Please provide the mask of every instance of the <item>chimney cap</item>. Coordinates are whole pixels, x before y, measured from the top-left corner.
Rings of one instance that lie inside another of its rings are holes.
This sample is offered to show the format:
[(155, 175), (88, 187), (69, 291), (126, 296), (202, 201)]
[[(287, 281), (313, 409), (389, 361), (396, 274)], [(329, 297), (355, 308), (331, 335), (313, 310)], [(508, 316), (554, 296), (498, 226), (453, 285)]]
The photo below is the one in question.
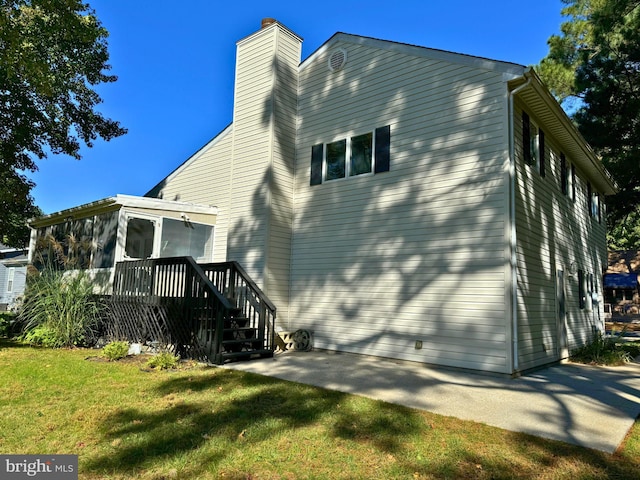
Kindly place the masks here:
[(261, 28), (263, 29), (269, 26), (269, 25), (273, 24), (277, 22), (275, 18), (267, 17), (265, 18), (263, 18), (261, 22)]

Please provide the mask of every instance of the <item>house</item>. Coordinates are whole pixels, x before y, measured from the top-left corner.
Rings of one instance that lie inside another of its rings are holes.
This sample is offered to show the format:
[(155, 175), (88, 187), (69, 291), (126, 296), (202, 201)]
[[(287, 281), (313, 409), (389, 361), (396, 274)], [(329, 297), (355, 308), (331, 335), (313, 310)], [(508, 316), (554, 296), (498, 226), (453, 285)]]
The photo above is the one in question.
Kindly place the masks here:
[(637, 317), (640, 313), (640, 293), (638, 279), (638, 273), (640, 269), (640, 252), (633, 250), (625, 250), (621, 251), (608, 251), (608, 266), (603, 277), (605, 309), (605, 318), (609, 318), (630, 320)]
[[(583, 344), (603, 329), (602, 274), (606, 267), (605, 198), (617, 188), (589, 146), (531, 68), (511, 63), (343, 33), (337, 33), (301, 62), (301, 38), (279, 22), (265, 18), (260, 29), (237, 43), (233, 122), (156, 185), (139, 202), (175, 202), (174, 215), (187, 205), (213, 206), (210, 234), (198, 237), (201, 262), (237, 261), (277, 308), (280, 330), (309, 329), (317, 348), (513, 375), (567, 357), (570, 348)], [(141, 210), (119, 215), (117, 245), (127, 255), (114, 255), (118, 259), (163, 256), (164, 234), (158, 229), (166, 214)], [(91, 213), (92, 205), (33, 221), (34, 239), (59, 220)], [(148, 228), (147, 247), (128, 250), (129, 234), (123, 235), (135, 220), (135, 229)]]
[(13, 310), (22, 297), (25, 287), (27, 268), (27, 249), (13, 248), (0, 244), (0, 311)]

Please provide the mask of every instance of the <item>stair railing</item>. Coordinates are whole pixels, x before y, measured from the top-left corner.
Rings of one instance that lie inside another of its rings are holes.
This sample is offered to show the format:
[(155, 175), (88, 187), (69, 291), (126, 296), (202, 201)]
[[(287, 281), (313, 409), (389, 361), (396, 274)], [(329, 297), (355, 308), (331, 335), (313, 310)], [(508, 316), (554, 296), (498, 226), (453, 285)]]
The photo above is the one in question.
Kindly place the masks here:
[(263, 341), (262, 349), (275, 351), (275, 331), (276, 307), (267, 296), (255, 283), (240, 264), (234, 261), (216, 263), (200, 264), (205, 274), (222, 294), (229, 299), (240, 312), (241, 316), (248, 318), (251, 326), (257, 329), (259, 338)]

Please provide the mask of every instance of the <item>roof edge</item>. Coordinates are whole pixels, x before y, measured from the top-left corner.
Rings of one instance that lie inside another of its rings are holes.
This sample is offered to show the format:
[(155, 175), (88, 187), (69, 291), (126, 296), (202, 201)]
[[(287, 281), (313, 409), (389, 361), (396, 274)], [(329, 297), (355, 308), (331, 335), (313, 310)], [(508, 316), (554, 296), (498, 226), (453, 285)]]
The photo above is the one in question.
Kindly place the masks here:
[(302, 62), (299, 68), (301, 71), (317, 57), (329, 49), (331, 44), (340, 41), (382, 49), (391, 50), (411, 55), (439, 59), (500, 72), (515, 75), (522, 75), (527, 67), (519, 64), (461, 53), (411, 44), (365, 36), (356, 35), (342, 32), (337, 32), (306, 58)]

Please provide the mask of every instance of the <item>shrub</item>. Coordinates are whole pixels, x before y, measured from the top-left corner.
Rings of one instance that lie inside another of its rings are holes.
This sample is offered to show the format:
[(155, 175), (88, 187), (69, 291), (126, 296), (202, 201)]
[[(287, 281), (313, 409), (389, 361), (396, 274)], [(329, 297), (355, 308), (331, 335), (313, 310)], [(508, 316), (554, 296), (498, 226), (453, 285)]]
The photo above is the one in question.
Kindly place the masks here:
[(111, 361), (118, 360), (124, 358), (128, 355), (129, 347), (128, 342), (124, 341), (116, 341), (108, 344), (103, 348), (102, 355)]
[(147, 361), (147, 365), (151, 368), (158, 368), (162, 370), (167, 369), (173, 369), (177, 367), (179, 359), (179, 357), (168, 352), (164, 352), (155, 355)]
[(597, 332), (593, 339), (587, 344), (572, 351), (570, 358), (573, 362), (600, 365), (608, 365), (615, 366), (624, 364), (632, 361), (632, 357), (625, 347), (619, 341), (620, 337), (624, 331), (619, 334), (609, 337), (605, 337), (601, 332)]
[(2, 312), (0, 315), (0, 337), (10, 337), (12, 333), (12, 326), (14, 322), (15, 318), (15, 314), (8, 312)]
[[(92, 285), (85, 271), (67, 272), (58, 271), (46, 267), (43, 271), (32, 274), (28, 278), (24, 301), (19, 316), (23, 330), (23, 340), (31, 343), (35, 340), (46, 339), (46, 343), (39, 343), (51, 347), (68, 347), (89, 345), (93, 342), (104, 305), (93, 293)], [(36, 333), (30, 334), (34, 329), (39, 329)]]
[(56, 333), (46, 325), (38, 325), (33, 328), (25, 332), (22, 337), (22, 340), (28, 344), (42, 346), (50, 348), (55, 348), (57, 345)]

